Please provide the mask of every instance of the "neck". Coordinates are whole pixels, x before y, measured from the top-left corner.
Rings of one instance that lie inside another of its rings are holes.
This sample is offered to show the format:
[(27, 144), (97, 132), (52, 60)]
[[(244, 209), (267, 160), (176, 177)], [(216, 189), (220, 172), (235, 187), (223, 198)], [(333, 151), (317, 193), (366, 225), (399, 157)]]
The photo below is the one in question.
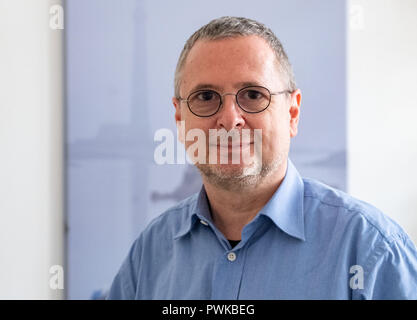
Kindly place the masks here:
[(263, 178), (260, 182), (255, 185), (245, 187), (239, 190), (226, 190), (210, 182), (203, 176), (203, 181), (209, 202), (210, 207), (213, 220), (216, 226), (225, 236), (228, 240), (240, 240), (242, 231), (245, 225), (249, 223), (265, 205), (276, 191), (282, 182), (284, 178), (287, 167), (287, 161), (284, 161), (280, 167), (268, 176)]

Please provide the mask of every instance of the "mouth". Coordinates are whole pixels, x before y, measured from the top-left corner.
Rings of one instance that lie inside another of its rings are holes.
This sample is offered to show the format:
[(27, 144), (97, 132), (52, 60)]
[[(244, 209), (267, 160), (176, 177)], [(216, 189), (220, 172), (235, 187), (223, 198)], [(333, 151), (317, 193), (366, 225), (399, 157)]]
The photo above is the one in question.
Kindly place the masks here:
[(209, 144), (210, 147), (226, 147), (224, 148), (229, 147), (239, 147), (251, 145), (254, 143), (252, 142), (248, 143), (236, 143), (238, 144), (229, 143), (226, 145), (221, 143), (217, 144)]
[(209, 146), (210, 148), (214, 148), (217, 147), (217, 149), (223, 150), (227, 150), (231, 152), (235, 152), (238, 151), (243, 150), (250, 147), (252, 144), (253, 146), (253, 142), (249, 143), (247, 143), (241, 144), (243, 143), (238, 144), (234, 144), (230, 143), (227, 145), (221, 144), (215, 145), (217, 144), (210, 144)]

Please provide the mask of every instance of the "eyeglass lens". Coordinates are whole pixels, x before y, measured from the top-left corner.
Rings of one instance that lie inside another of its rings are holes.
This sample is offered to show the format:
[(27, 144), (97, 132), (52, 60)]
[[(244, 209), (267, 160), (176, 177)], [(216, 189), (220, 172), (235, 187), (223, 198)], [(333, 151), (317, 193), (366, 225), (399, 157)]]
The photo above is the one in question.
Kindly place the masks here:
[[(242, 109), (247, 112), (254, 113), (262, 111), (270, 104), (270, 93), (267, 88), (259, 87), (247, 87), (238, 91), (236, 96), (237, 102)], [(222, 102), (220, 94), (212, 90), (200, 90), (191, 94), (188, 99), (188, 103), (190, 108), (193, 113), (199, 116), (209, 116), (215, 114), (218, 110)]]

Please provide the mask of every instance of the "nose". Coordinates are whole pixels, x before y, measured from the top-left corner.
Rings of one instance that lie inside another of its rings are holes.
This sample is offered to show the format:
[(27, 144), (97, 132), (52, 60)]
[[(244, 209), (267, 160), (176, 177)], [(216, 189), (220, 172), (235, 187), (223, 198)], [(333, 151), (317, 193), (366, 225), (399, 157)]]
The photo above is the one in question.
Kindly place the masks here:
[(242, 116), (242, 112), (243, 112), (236, 102), (236, 96), (233, 94), (225, 94), (222, 98), (222, 105), (219, 111), (217, 119), (217, 123), (218, 127), (223, 128), (228, 131), (232, 129), (241, 129), (245, 126), (245, 121)]

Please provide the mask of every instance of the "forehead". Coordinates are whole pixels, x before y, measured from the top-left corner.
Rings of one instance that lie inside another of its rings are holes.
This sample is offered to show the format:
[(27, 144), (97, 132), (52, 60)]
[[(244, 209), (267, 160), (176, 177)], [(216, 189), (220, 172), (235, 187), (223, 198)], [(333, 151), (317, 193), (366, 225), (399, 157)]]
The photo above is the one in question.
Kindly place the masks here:
[(241, 83), (254, 83), (276, 89), (279, 81), (280, 76), (277, 68), (278, 64), (274, 52), (269, 45), (264, 39), (257, 36), (241, 36), (237, 37), (218, 40), (198, 40), (190, 51), (185, 63), (182, 75), (182, 82), (181, 91), (188, 92), (194, 87), (203, 83), (226, 89), (237, 86)]

